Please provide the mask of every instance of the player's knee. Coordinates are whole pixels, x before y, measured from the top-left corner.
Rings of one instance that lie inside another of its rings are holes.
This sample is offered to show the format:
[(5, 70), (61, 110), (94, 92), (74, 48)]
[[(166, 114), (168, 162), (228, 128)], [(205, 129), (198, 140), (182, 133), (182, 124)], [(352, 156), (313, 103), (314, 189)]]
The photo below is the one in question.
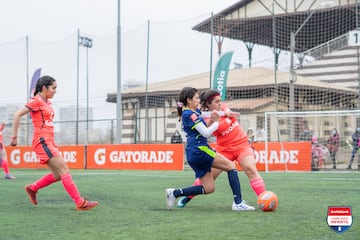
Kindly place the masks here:
[(214, 192), (215, 191), (215, 187), (213, 186), (214, 187), (205, 188), (205, 190), (206, 194), (210, 194)]
[(209, 184), (207, 185), (203, 185), (206, 195), (207, 194), (213, 193), (215, 190), (215, 185), (213, 184)]

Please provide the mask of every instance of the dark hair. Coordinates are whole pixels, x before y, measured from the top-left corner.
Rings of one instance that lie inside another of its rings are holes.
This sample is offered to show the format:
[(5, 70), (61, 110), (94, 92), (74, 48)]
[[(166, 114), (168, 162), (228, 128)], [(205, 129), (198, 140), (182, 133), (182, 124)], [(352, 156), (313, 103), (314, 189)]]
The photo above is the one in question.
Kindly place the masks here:
[(48, 76), (43, 76), (39, 78), (36, 83), (35, 90), (33, 95), (35, 96), (40, 92), (41, 92), (43, 86), (45, 86), (47, 88), (53, 84), (56, 80), (52, 77)]
[[(180, 91), (179, 96), (179, 103), (178, 101), (177, 106), (178, 116), (181, 117), (182, 115), (182, 108), (187, 106), (187, 99), (192, 99), (197, 92), (198, 94), (198, 90), (196, 88), (190, 87), (185, 87)], [(180, 117), (179, 120), (180, 122)]]
[(215, 96), (220, 96), (220, 92), (216, 90), (210, 89), (206, 91), (201, 93), (200, 98), (201, 110), (207, 110), (208, 108), (208, 104), (212, 104), (211, 103)]

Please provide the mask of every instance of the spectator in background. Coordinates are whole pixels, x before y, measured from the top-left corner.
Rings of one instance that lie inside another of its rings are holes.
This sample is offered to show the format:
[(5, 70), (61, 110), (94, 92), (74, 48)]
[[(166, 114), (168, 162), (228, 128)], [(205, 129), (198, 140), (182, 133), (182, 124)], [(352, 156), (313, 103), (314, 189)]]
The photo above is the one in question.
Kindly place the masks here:
[(264, 128), (263, 128), (259, 125), (257, 126), (256, 135), (256, 141), (265, 141), (265, 132)]
[(177, 129), (175, 132), (171, 137), (171, 143), (175, 144), (179, 144), (184, 142), (183, 141), (180, 133)]
[(306, 124), (303, 129), (303, 131), (300, 135), (299, 139), (301, 140), (299, 141), (311, 141), (312, 135), (310, 131), (308, 126)]
[(256, 142), (255, 137), (254, 131), (253, 128), (249, 127), (251, 128), (248, 128), (247, 132), (248, 142), (252, 149), (254, 150), (254, 142)]
[(351, 169), (351, 166), (353, 161), (356, 154), (357, 153), (358, 153), (359, 146), (360, 132), (360, 127), (358, 127), (354, 133), (352, 135), (352, 153), (351, 158), (348, 165), (347, 169)]
[(7, 156), (4, 143), (3, 142), (2, 132), (5, 127), (5, 123), (4, 122), (0, 124), (0, 167), (2, 167), (4, 171), (5, 175), (5, 179), (12, 180), (16, 179), (16, 177), (11, 175), (9, 169), (7, 160)]
[(319, 168), (323, 165), (326, 154), (327, 156), (328, 150), (324, 145), (320, 144), (319, 145), (318, 138), (315, 136), (313, 136), (311, 140), (312, 146), (312, 170), (319, 170)]
[(328, 150), (329, 148), (330, 157), (333, 163), (333, 169), (336, 169), (336, 153), (338, 152), (339, 146), (339, 134), (336, 128), (335, 127), (332, 131), (330, 136), (328, 140), (327, 139)]

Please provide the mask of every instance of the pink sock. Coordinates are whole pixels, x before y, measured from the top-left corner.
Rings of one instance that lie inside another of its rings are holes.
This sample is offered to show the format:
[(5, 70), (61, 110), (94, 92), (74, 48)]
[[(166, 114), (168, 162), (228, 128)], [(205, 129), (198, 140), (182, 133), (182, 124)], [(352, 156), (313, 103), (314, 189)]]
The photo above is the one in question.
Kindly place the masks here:
[(49, 185), (55, 182), (60, 181), (56, 179), (52, 173), (51, 173), (44, 175), (44, 176), (35, 182), (31, 185), (31, 189), (34, 191), (36, 191)]
[(250, 181), (250, 184), (253, 190), (256, 194), (258, 197), (262, 192), (266, 191), (266, 188), (263, 180), (260, 176), (260, 178), (257, 178)]
[(9, 174), (9, 172), (8, 163), (6, 159), (2, 159), (2, 166), (4, 170), (5, 174)]
[[(199, 178), (195, 179), (195, 180), (193, 184), (193, 186), (198, 186), (202, 185), (202, 183), (200, 179)], [(195, 197), (196, 196), (192, 195), (187, 197), (191, 199)]]
[(83, 201), (83, 200), (81, 197), (76, 185), (73, 180), (71, 175), (69, 174), (64, 174), (61, 178), (63, 185), (65, 189), (68, 193), (75, 203), (76, 205), (80, 205)]

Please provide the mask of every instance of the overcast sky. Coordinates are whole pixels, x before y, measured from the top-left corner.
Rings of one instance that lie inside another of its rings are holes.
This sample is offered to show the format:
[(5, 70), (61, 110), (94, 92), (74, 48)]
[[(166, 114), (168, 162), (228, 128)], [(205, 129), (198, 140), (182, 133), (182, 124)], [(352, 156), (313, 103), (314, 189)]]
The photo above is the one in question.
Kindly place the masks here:
[[(26, 102), (26, 78), (24, 72), (26, 72), (25, 35), (30, 38), (30, 54), (29, 81), (36, 68), (40, 67), (43, 69), (42, 74), (53, 75), (58, 79), (58, 92), (53, 101), (54, 105), (74, 105), (76, 101), (76, 70), (75, 45), (77, 29), (82, 33), (87, 33), (91, 36), (104, 37), (104, 42), (96, 40), (93, 48), (89, 51), (90, 77), (91, 81), (90, 90), (91, 107), (104, 103), (107, 93), (116, 91), (116, 58), (114, 52), (117, 23), (117, 0), (11, 0), (7, 1), (3, 0), (0, 5), (0, 74), (3, 78), (0, 82), (0, 104), (6, 104), (11, 103), (22, 104)], [(141, 25), (146, 29), (147, 20), (153, 23), (175, 23), (194, 18), (194, 22), (186, 28), (186, 32), (181, 32), (182, 43), (189, 47), (186, 52), (182, 49), (170, 50), (172, 57), (178, 59), (188, 57), (193, 48), (197, 48), (205, 40), (197, 39), (197, 45), (192, 46), (193, 40), (186, 37), (187, 32), (191, 34), (197, 34), (205, 38), (208, 44), (209, 34), (200, 34), (190, 28), (209, 17), (212, 11), (215, 14), (239, 1), (236, 0), (121, 0), (121, 28), (123, 37), (127, 33)], [(203, 52), (206, 51), (205, 59), (199, 59), (189, 58), (188, 67), (183, 64), (176, 69), (172, 69), (176, 64), (173, 59), (157, 51), (157, 55), (152, 52), (152, 65), (150, 71), (150, 79), (165, 80), (207, 71), (209, 64), (208, 46), (204, 46)], [(122, 59), (122, 76), (124, 82), (130, 79), (144, 81), (145, 75), (145, 63), (141, 62), (141, 68), (130, 71), (129, 64), (133, 66), (139, 65), (137, 59)], [(104, 61), (100, 58), (107, 54), (104, 48), (98, 57), (94, 57), (101, 44), (111, 45), (112, 49), (109, 53), (114, 61), (106, 65), (112, 70), (104, 69), (99, 69), (99, 62)], [(85, 50), (81, 48), (80, 99), (80, 104), (84, 105), (85, 93), (85, 69)], [(154, 63), (156, 58), (162, 57), (170, 60), (168, 66)], [(126, 41), (122, 45), (125, 53), (128, 49), (132, 42)], [(94, 79), (100, 78), (111, 80), (109, 83), (103, 82), (94, 83)], [(146, 34), (141, 37), (141, 45), (145, 46)], [(54, 46), (57, 42), (62, 46), (54, 53)], [(112, 36), (111, 43), (106, 43), (106, 36)], [(142, 49), (141, 55), (146, 56), (146, 51)], [(71, 68), (71, 72), (68, 71), (67, 63)], [(153, 42), (152, 49), (157, 48)], [(160, 34), (162, 38), (169, 37)], [(59, 62), (54, 63), (55, 57)], [(71, 55), (67, 52), (71, 50)]]
[[(116, 34), (117, 18), (117, 5), (118, 1), (114, 0), (17, 0), (7, 1), (3, 0), (0, 5), (0, 43), (14, 40), (28, 35), (33, 39), (40, 41), (52, 41), (61, 39), (72, 33), (77, 29), (97, 35), (111, 35)], [(237, 0), (183, 0), (179, 1), (171, 0), (120, 0), (121, 12), (121, 25), (124, 30), (146, 22), (147, 20), (162, 22), (180, 21), (189, 18), (196, 17), (213, 12), (216, 13), (239, 1)]]

